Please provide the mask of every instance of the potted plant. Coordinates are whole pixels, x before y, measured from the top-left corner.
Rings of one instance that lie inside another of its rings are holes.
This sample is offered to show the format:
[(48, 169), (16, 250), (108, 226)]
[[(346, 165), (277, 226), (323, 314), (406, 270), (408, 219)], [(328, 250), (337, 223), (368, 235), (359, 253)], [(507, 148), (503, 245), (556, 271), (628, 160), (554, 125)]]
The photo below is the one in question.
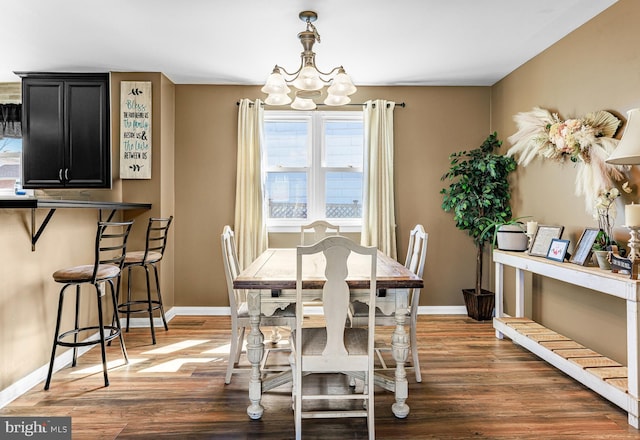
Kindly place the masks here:
[(485, 243), (493, 241), (496, 230), (495, 225), (499, 223), (506, 223), (511, 220), (512, 214), (510, 203), (511, 196), (508, 175), (515, 170), (517, 165), (513, 158), (494, 153), (502, 144), (495, 132), (488, 136), (481, 146), (473, 150), (454, 153), (449, 156), (450, 168), (440, 179), (452, 181), (447, 188), (443, 188), (440, 192), (443, 196), (442, 209), (447, 212), (453, 212), (456, 227), (467, 232), (476, 246), (476, 268), (475, 287), (471, 289), (463, 289), (468, 315), (477, 320), (487, 320), (492, 318), (495, 293), (482, 289), (483, 256)]
[[(617, 249), (617, 243), (613, 237), (613, 228), (617, 213), (615, 201), (621, 195), (619, 190), (615, 187), (599, 192), (594, 208), (593, 215), (598, 222), (599, 231), (592, 247), (592, 250), (597, 259), (597, 263), (601, 269), (607, 270), (611, 268), (608, 259), (608, 254), (614, 245)], [(623, 191), (630, 194), (631, 190), (627, 181), (622, 186)], [(624, 249), (619, 249), (620, 254), (624, 257)]]
[(529, 238), (526, 233), (526, 227), (521, 220), (530, 216), (520, 217), (506, 221), (489, 221), (488, 225), (484, 228), (483, 234), (493, 233), (493, 246), (501, 250), (514, 251), (527, 251), (529, 243)]

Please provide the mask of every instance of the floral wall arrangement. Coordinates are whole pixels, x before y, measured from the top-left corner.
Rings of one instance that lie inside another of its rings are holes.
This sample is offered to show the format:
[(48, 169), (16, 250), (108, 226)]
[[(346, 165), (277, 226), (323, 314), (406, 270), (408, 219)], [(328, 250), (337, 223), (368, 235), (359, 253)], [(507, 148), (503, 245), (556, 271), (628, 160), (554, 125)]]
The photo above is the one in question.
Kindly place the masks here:
[(578, 167), (575, 190), (576, 196), (584, 196), (587, 211), (592, 211), (598, 195), (612, 187), (615, 181), (622, 180), (628, 167), (608, 164), (605, 161), (617, 145), (618, 140), (613, 138), (622, 122), (611, 113), (602, 110), (588, 114), (581, 118), (563, 120), (556, 114), (536, 106), (532, 111), (519, 113), (513, 116), (519, 130), (508, 138), (512, 146), (507, 152), (508, 156), (518, 155), (517, 163), (526, 167), (536, 156), (560, 162), (568, 160)]

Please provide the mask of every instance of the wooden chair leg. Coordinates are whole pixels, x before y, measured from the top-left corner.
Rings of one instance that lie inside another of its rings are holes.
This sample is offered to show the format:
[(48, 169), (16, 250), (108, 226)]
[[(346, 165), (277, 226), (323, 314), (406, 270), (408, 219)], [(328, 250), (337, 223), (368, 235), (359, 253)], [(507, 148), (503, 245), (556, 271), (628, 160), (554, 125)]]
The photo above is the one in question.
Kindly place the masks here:
[(418, 349), (417, 347), (416, 322), (412, 322), (410, 332), (410, 338), (412, 358), (413, 365), (415, 372), (416, 382), (421, 383), (421, 373), (419, 361)]

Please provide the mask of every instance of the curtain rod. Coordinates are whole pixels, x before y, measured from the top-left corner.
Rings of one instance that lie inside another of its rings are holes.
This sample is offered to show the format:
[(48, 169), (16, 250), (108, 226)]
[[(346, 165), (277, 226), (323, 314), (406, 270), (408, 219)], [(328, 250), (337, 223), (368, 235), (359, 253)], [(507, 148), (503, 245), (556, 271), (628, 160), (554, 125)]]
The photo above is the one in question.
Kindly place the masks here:
[[(366, 104), (362, 103), (349, 103), (341, 106), (339, 107), (346, 106), (363, 106)], [(405, 102), (400, 102), (402, 103), (397, 103), (396, 102), (395, 107), (399, 107), (403, 108), (407, 107)], [(322, 103), (320, 103), (315, 105), (319, 106), (329, 106), (329, 105)], [(235, 103), (239, 106), (240, 102), (239, 100)], [(254, 105), (253, 101), (252, 103), (251, 101), (250, 106)], [(390, 105), (391, 104), (387, 104), (387, 109)], [(278, 106), (269, 106), (272, 107), (280, 107)], [(373, 107), (375, 107), (375, 103), (373, 103)], [(266, 106), (267, 105), (263, 103), (263, 105), (265, 105)], [(334, 107), (338, 107), (336, 106), (331, 106)]]

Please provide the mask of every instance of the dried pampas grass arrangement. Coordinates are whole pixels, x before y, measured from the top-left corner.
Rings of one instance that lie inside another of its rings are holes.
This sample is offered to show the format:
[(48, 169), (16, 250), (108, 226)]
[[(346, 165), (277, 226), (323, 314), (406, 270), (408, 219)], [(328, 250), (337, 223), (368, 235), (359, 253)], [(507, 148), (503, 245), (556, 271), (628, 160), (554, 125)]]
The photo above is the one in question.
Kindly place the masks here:
[(519, 130), (507, 139), (513, 145), (507, 152), (507, 156), (518, 156), (517, 160), (519, 164), (525, 166), (538, 156), (559, 161), (568, 159), (578, 167), (576, 179), (575, 194), (585, 198), (585, 207), (588, 212), (592, 212), (597, 195), (613, 186), (613, 180), (622, 180), (628, 167), (608, 164), (605, 161), (616, 147), (619, 140), (613, 138), (621, 122), (617, 117), (606, 111), (590, 113), (581, 118), (562, 120), (558, 115), (536, 106), (532, 111), (519, 113), (513, 117)]

